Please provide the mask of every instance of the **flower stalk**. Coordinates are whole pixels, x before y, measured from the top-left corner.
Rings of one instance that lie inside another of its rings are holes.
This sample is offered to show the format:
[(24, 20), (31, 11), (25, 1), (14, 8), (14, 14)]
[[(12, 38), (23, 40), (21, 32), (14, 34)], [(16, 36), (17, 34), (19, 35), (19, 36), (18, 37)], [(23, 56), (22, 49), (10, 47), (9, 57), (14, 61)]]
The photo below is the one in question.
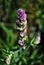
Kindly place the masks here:
[(25, 41), (27, 38), (27, 25), (26, 14), (24, 10), (22, 9), (18, 9), (18, 15), (16, 23), (18, 32), (19, 32), (19, 37), (20, 37), (18, 41), (18, 44), (25, 49), (26, 48)]

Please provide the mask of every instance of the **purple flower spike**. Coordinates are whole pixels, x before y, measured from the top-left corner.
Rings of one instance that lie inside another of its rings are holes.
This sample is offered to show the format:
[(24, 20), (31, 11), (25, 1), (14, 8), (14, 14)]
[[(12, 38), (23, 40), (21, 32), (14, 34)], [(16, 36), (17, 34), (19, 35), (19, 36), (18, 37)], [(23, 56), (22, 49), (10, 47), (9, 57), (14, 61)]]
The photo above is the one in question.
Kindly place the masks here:
[(18, 9), (18, 17), (16, 18), (18, 18), (16, 22), (17, 28), (16, 29), (19, 33), (19, 38), (18, 43), (24, 50), (26, 48), (25, 41), (27, 34), (27, 25), (26, 14), (24, 10), (22, 9)]
[(26, 15), (24, 10), (22, 9), (18, 9), (18, 17), (20, 20), (25, 22), (26, 20)]

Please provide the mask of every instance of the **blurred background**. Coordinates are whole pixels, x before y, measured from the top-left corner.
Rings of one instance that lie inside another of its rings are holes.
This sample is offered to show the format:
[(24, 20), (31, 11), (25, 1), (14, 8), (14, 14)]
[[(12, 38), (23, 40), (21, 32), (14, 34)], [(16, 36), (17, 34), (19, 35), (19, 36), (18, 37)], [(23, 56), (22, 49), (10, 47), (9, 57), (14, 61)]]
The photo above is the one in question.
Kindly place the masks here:
[[(24, 65), (22, 64), (27, 65), (44, 65), (44, 0), (0, 0), (0, 65)], [(20, 8), (24, 9), (27, 15), (27, 27), (28, 27), (27, 31), (28, 39), (25, 43), (27, 46), (25, 50), (21, 49), (23, 48), (19, 46), (17, 40), (18, 42), (18, 34), (16, 30), (16, 26), (17, 14), (17, 10)], [(36, 39), (38, 31), (40, 33), (40, 37), (41, 39), (39, 44), (35, 44), (33, 43), (38, 41)]]

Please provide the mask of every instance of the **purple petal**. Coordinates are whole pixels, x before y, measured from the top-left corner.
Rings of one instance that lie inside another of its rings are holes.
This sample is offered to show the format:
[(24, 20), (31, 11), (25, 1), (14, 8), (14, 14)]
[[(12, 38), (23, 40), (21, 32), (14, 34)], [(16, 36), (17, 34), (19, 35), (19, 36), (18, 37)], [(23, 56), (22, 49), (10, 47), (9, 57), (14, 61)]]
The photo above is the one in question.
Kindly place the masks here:
[(26, 15), (24, 10), (22, 9), (18, 9), (18, 17), (19, 17), (21, 21), (25, 21), (26, 19)]

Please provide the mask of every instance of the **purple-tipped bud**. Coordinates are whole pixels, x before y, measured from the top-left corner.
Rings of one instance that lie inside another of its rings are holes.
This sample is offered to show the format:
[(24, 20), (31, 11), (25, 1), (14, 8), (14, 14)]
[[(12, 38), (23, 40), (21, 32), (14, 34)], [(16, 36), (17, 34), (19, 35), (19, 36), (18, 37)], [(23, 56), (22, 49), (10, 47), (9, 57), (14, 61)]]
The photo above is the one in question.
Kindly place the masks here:
[(20, 25), (21, 25), (19, 20), (17, 20), (16, 23), (16, 25), (20, 27)]
[(18, 17), (21, 21), (25, 22), (26, 20), (26, 15), (24, 10), (22, 9), (18, 9)]
[(22, 47), (24, 44), (24, 40), (19, 40), (18, 42)]

